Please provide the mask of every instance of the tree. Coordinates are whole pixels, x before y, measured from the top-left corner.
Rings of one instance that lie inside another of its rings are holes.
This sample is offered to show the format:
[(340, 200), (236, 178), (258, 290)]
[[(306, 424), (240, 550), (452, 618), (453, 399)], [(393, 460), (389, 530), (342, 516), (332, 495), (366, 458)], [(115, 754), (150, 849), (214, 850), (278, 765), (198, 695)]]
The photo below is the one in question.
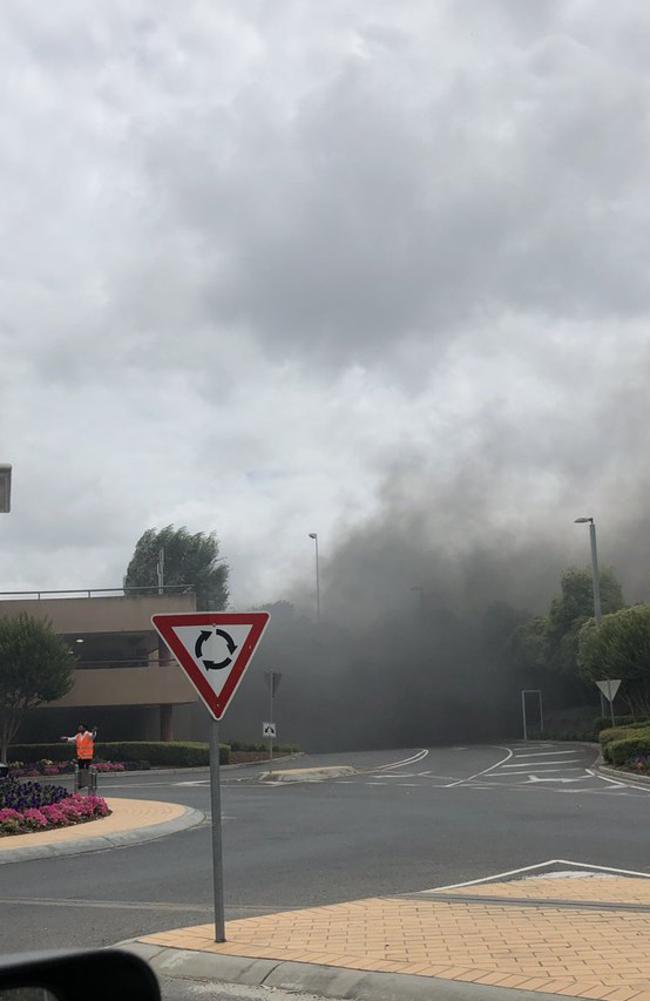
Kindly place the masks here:
[(146, 588), (149, 592), (158, 586), (156, 569), (160, 550), (164, 549), (164, 585), (191, 585), (195, 591), (198, 610), (221, 610), (227, 605), (229, 595), (227, 585), (229, 568), (219, 555), (219, 544), (215, 533), (202, 533), (190, 534), (185, 526), (175, 529), (173, 525), (169, 525), (159, 531), (152, 529), (145, 531), (137, 543), (124, 580), (125, 588)]
[(44, 702), (49, 702), (62, 697), (69, 691), (73, 683), (74, 656), (64, 641), (56, 635), (49, 622), (21, 613), (19, 615), (0, 619), (0, 760), (7, 761), (8, 747), (13, 740), (27, 711)]
[[(581, 628), (593, 615), (593, 594), (592, 575), (590, 570), (572, 567), (563, 572), (561, 579), (561, 593), (552, 600), (546, 627), (546, 655), (548, 666), (561, 673), (576, 676), (578, 672), (578, 639)], [(605, 568), (600, 573), (601, 606), (604, 614), (616, 612), (624, 606), (622, 589), (611, 568)]]
[(650, 715), (650, 605), (636, 605), (605, 616), (599, 628), (592, 619), (580, 629), (578, 662), (581, 675), (586, 681), (594, 682), (605, 679), (622, 679), (625, 683), (622, 692), (632, 711)]
[(522, 684), (533, 683), (546, 667), (546, 636), (548, 621), (545, 617), (535, 617), (518, 626), (512, 633), (506, 645), (506, 651), (507, 658)]

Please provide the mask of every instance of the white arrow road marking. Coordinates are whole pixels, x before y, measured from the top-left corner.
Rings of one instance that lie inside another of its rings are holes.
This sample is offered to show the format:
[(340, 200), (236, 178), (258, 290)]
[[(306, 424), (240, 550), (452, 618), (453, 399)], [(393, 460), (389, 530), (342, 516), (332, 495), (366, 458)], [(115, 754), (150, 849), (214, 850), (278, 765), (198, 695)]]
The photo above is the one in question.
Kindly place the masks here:
[(535, 775), (528, 775), (528, 783), (552, 782), (561, 783), (569, 783), (582, 781), (586, 778), (590, 778), (587, 775), (573, 778), (558, 777), (556, 778), (541, 778)]

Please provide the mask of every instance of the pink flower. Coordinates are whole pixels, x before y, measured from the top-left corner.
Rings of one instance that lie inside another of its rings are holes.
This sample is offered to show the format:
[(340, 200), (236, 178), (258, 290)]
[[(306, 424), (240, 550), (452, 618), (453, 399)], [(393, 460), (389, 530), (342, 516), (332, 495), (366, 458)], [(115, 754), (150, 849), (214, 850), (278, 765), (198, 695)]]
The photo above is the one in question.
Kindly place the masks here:
[(48, 826), (48, 819), (39, 808), (30, 808), (24, 812), (23, 817), (25, 822), (31, 827), (38, 827), (42, 828)]
[(12, 820), (22, 821), (23, 814), (18, 811), (14, 809), (10, 808), (4, 808), (0, 810), (0, 823), (7, 821)]

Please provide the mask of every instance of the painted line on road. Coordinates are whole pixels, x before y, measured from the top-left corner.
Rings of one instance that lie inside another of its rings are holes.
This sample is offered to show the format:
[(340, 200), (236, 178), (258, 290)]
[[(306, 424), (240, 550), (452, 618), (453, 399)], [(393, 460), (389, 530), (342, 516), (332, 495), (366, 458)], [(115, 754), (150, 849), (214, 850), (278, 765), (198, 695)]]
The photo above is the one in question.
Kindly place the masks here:
[(474, 779), (486, 774), (499, 767), (512, 758), (514, 751), (510, 748), (498, 745), (494, 745), (495, 749), (499, 749), (503, 751), (507, 751), (507, 755), (499, 761), (485, 769), (471, 776), (452, 782), (443, 788), (452, 788), (461, 784), (470, 782)]
[(536, 757), (554, 755), (562, 755), (575, 753), (575, 749), (566, 749), (568, 750), (554, 751), (516, 753), (515, 758), (532, 757)]
[(566, 759), (560, 762), (555, 761), (543, 762), (523, 762), (503, 765), (503, 769), (524, 769), (551, 768), (555, 768), (555, 770), (568, 764), (581, 764), (581, 758), (572, 758), (570, 759)]
[(429, 891), (422, 891), (434, 893), (442, 891), (487, 883), (528, 872), (546, 868), (552, 865), (557, 864), (558, 860), (549, 860), (544, 862), (522, 867), (515, 869), (488, 876), (435, 888)]
[(380, 766), (373, 770), (381, 771), (385, 770), (389, 770), (409, 764), (417, 762), (424, 759), (429, 753), (429, 749), (422, 749), (410, 757), (397, 762)]
[(0, 898), (0, 903), (4, 905), (25, 905), (47, 907), (62, 907), (85, 908), (143, 910), (156, 910), (178, 912), (190, 912), (213, 913), (213, 904), (185, 904), (168, 902), (134, 901), (87, 900), (80, 898), (10, 898)]
[(429, 891), (421, 891), (425, 893), (432, 893), (470, 886), (474, 886), (504, 879), (513, 876), (546, 868), (555, 865), (560, 865), (635, 877), (650, 878), (650, 873), (598, 865), (590, 863), (580, 862), (561, 859), (552, 859), (546, 861), (488, 876), (435, 888)]
[[(173, 902), (102, 900), (98, 900), (78, 898), (22, 898), (0, 897), (0, 904), (7, 905), (110, 909), (146, 910), (193, 913), (197, 912), (213, 914), (214, 904), (188, 904)], [(280, 905), (276, 906), (260, 905), (226, 904), (226, 912), (246, 912), (251, 911), (255, 915), (266, 913), (272, 914), (286, 911), (302, 909), (300, 905)]]

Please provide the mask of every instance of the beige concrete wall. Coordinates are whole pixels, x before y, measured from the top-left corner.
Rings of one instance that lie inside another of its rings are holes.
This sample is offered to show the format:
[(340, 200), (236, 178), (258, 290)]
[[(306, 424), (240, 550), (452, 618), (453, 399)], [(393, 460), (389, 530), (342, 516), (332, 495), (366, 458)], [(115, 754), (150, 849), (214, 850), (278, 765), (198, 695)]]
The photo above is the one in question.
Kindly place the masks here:
[(180, 667), (174, 664), (137, 668), (107, 668), (76, 671), (74, 687), (64, 698), (48, 704), (48, 708), (112, 706), (143, 706), (193, 703), (197, 697), (194, 689), (188, 681)]
[(49, 619), (57, 633), (66, 634), (76, 633), (139, 632), (152, 630), (150, 619), (153, 614), (167, 612), (192, 612), (195, 608), (195, 596), (191, 594), (156, 595), (120, 597), (91, 597), (48, 599), (21, 599), (0, 601), (0, 617), (12, 616), (24, 611), (31, 615)]

